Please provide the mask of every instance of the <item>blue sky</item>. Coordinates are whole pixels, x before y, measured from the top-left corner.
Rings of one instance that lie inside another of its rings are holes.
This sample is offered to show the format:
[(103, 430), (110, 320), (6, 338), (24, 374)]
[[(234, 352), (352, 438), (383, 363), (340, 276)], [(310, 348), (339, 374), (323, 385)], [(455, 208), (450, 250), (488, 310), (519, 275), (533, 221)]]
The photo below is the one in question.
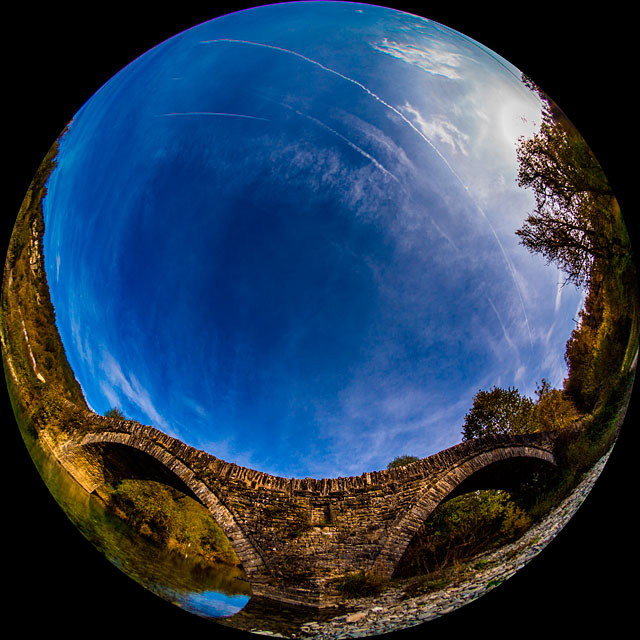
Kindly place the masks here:
[(460, 441), (463, 418), (479, 388), (515, 386), (530, 396), (541, 377), (560, 387), (566, 371), (562, 355), (583, 297), (556, 269), (520, 247), (515, 233), (535, 204), (530, 193), (517, 188), (515, 146), (518, 135), (531, 135), (541, 114), (539, 99), (522, 84), (518, 70), (479, 44), (436, 23), (379, 7), (342, 3), (290, 3), (237, 13), (199, 26), (162, 43), (118, 73), (76, 113), (64, 139), (45, 203), (45, 262), (60, 332), (71, 364), (91, 406), (101, 414), (112, 407), (224, 459), (279, 475), (324, 477), (352, 475), (384, 467), (397, 454), (429, 455)]

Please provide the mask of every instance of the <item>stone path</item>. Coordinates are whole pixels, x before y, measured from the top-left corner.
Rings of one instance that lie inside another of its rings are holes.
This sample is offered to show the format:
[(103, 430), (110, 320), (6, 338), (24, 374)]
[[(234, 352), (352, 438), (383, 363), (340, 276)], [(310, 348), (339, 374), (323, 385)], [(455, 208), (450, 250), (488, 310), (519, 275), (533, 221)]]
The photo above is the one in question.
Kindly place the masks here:
[[(424, 595), (402, 599), (407, 582), (399, 582), (383, 594), (369, 598), (362, 598), (354, 602), (352, 611), (324, 622), (310, 621), (302, 625), (299, 634), (289, 636), (314, 640), (332, 640), (363, 637), (391, 632), (417, 625), (446, 614), (483, 595), (513, 575), (539, 553), (563, 528), (585, 499), (601, 472), (608, 458), (608, 453), (594, 466), (572, 493), (542, 521), (535, 525), (518, 540), (495, 551), (476, 556), (467, 566), (472, 567), (482, 565), (482, 569), (469, 569), (468, 576), (461, 576), (456, 583)], [(280, 636), (276, 633), (252, 629), (253, 633), (271, 636)]]

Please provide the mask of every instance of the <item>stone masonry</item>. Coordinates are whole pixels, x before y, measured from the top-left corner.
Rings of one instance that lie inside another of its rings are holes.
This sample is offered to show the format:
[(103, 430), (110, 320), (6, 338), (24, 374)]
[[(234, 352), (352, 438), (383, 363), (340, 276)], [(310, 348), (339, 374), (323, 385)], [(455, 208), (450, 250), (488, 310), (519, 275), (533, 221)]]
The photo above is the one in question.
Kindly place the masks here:
[(328, 607), (337, 601), (336, 583), (348, 573), (363, 572), (389, 579), (413, 536), (432, 511), (463, 482), (478, 472), (507, 461), (534, 460), (547, 465), (554, 465), (554, 434), (550, 432), (515, 436), (495, 436), (470, 440), (400, 468), (365, 473), (359, 476), (324, 479), (301, 479), (278, 477), (223, 461), (152, 428), (132, 421), (107, 419), (87, 411), (82, 417), (83, 431), (58, 449), (57, 457), (83, 487), (90, 493), (103, 483), (127, 477), (174, 480), (207, 507), (231, 542), (251, 583), (253, 594), (285, 602)]

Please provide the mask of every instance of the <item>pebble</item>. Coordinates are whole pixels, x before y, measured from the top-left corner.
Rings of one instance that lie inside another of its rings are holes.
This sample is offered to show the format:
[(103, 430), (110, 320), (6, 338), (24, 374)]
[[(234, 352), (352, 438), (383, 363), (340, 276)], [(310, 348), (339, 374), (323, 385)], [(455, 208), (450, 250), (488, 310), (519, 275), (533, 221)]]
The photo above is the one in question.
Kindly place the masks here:
[(367, 616), (367, 612), (361, 612), (363, 611), (355, 613), (354, 613), (347, 616), (345, 621), (348, 623), (356, 622), (360, 620), (361, 620)]
[(355, 611), (347, 615), (341, 615), (324, 622), (310, 621), (301, 626), (299, 637), (308, 640), (339, 640), (343, 638), (359, 638), (397, 631), (442, 616), (479, 597), (513, 575), (543, 549), (564, 526), (580, 505), (600, 474), (608, 456), (604, 456), (593, 468), (569, 497), (549, 514), (545, 520), (535, 525), (517, 541), (492, 552), (482, 554), (470, 561), (468, 566), (472, 567), (482, 560), (484, 567), (464, 577), (462, 583), (408, 599), (403, 599), (404, 590), (402, 581), (377, 597), (364, 598), (354, 603)]

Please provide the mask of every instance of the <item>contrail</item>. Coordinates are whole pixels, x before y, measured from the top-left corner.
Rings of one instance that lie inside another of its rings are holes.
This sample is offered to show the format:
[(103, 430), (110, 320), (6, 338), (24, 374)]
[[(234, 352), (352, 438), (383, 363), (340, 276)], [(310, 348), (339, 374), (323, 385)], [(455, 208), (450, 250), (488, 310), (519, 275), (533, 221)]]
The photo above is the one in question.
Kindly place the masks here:
[(430, 221), (436, 229), (457, 252), (461, 252), (459, 248), (451, 239), (439, 226), (435, 221), (433, 216), (429, 216)]
[(471, 201), (485, 219), (501, 251), (510, 273), (520, 300), (526, 327), (528, 332), (531, 348), (533, 348), (533, 341), (529, 323), (520, 286), (517, 280), (514, 267), (509, 259), (503, 246), (499, 239), (495, 230), (489, 219), (483, 209), (477, 204), (473, 198), (469, 195)]
[(350, 140), (320, 120), (282, 103), (277, 103), (282, 106), (293, 111), (300, 116), (310, 120), (342, 140), (353, 149), (371, 162), (381, 171), (397, 182), (400, 183), (399, 179), (382, 165), (379, 161)]
[(293, 55), (302, 59), (357, 86), (388, 109), (392, 111), (414, 130), (436, 153), (462, 184), (462, 181), (453, 168), (446, 159), (427, 137), (400, 111), (385, 101), (360, 82), (322, 64), (295, 51), (273, 45), (237, 39), (230, 39), (222, 38), (202, 41), (200, 43), (212, 43), (225, 42), (250, 45), (279, 51)]
[(512, 340), (510, 338), (507, 332), (504, 324), (499, 313), (498, 312), (493, 302), (489, 296), (486, 297), (496, 316), (502, 329), (504, 335), (507, 342), (517, 353), (518, 351)]
[(399, 183), (400, 182), (396, 176), (389, 171), (376, 159), (354, 143), (338, 132), (314, 117), (302, 113), (296, 110), (296, 113), (311, 120), (341, 139), (352, 148), (370, 161), (381, 171)]
[[(324, 65), (319, 62), (292, 50), (268, 44), (236, 39), (221, 38), (201, 41), (203, 44), (224, 42), (242, 44), (275, 50), (293, 55), (310, 63), (358, 87), (399, 117), (430, 146), (451, 172), (468, 194), (468, 187), (444, 156), (425, 134), (419, 129), (400, 111), (381, 98), (360, 82)], [(487, 222), (496, 240), (506, 262), (519, 296), (526, 325), (529, 335), (531, 347), (533, 347), (533, 341), (520, 287), (515, 275), (514, 269), (491, 223), (483, 210), (469, 194), (469, 198)]]
[(191, 111), (192, 112), (174, 112), (162, 114), (160, 115), (165, 116), (222, 116), (235, 117), (259, 120), (266, 121), (270, 121), (266, 118), (264, 118), (250, 115), (242, 114), (219, 112)]

